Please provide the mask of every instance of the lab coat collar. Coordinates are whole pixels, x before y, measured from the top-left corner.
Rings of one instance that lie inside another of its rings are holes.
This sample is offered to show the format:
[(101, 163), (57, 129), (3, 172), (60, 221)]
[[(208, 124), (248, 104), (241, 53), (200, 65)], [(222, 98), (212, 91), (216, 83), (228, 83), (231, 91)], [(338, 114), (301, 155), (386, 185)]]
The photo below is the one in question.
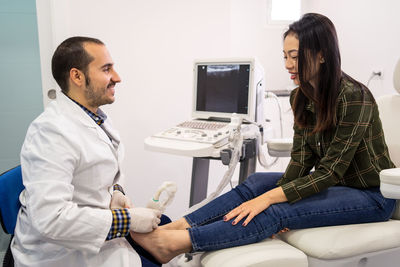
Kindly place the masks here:
[[(99, 138), (108, 144), (115, 149), (113, 144), (108, 136), (105, 131), (109, 134), (112, 139), (119, 145), (120, 139), (119, 133), (112, 129), (107, 119), (103, 124), (103, 129), (101, 129), (89, 115), (85, 113), (85, 111), (70, 99), (63, 93), (59, 92), (57, 95), (57, 102), (60, 106), (63, 111), (67, 110), (68, 114), (66, 115), (73, 117), (73, 119), (78, 121), (88, 128), (96, 129)], [(99, 110), (103, 116), (108, 117), (103, 111)]]
[(83, 124), (84, 125), (91, 128), (95, 128), (98, 126), (97, 125), (94, 121), (89, 115), (85, 113), (85, 111), (70, 99), (63, 93), (59, 92), (57, 95), (56, 101), (60, 106), (62, 110), (62, 111), (66, 111), (70, 113), (66, 115), (72, 117)]

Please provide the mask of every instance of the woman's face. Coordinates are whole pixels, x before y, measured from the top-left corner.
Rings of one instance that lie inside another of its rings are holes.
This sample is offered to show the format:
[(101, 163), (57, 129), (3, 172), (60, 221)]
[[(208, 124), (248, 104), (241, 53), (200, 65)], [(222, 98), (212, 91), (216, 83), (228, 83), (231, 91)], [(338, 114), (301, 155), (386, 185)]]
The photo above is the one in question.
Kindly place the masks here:
[[(300, 81), (298, 71), (298, 57), (299, 41), (295, 34), (292, 33), (286, 36), (284, 40), (283, 50), (285, 62), (285, 67), (291, 75), (290, 79), (291, 78), (296, 85), (300, 85)], [(316, 57), (311, 59), (311, 53), (307, 53), (305, 50), (305, 55), (309, 54), (308, 63), (309, 61), (308, 68), (303, 71), (305, 71), (304, 80), (309, 82), (315, 89), (318, 83), (318, 77), (321, 64), (324, 63), (324, 59), (322, 57), (320, 52)]]
[(283, 49), (284, 56), (285, 62), (285, 67), (291, 75), (290, 77), (296, 85), (300, 85), (300, 83), (298, 75), (298, 57), (299, 41), (295, 35), (293, 34), (288, 34), (284, 40)]

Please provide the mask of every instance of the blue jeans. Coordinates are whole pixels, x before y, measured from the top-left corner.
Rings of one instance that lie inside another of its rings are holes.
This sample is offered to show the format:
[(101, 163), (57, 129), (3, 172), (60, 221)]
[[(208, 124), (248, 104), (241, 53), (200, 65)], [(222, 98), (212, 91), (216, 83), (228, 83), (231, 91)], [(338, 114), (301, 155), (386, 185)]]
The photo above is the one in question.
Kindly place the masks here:
[(254, 243), (269, 237), (284, 228), (295, 229), (302, 229), (315, 227), (350, 224), (386, 221), (391, 217), (395, 206), (395, 200), (384, 198), (380, 192), (379, 188), (371, 188), (362, 190), (343, 186), (335, 186), (292, 204), (286, 202), (274, 204), (259, 214), (245, 227), (241, 225), (245, 219), (235, 225), (231, 224), (233, 219), (224, 223), (222, 219), (224, 215), (244, 202), (252, 199), (276, 187), (277, 180), (281, 177), (283, 173), (255, 173), (235, 188), (188, 215), (184, 217), (191, 226), (188, 230), (192, 242), (193, 252), (214, 250)]

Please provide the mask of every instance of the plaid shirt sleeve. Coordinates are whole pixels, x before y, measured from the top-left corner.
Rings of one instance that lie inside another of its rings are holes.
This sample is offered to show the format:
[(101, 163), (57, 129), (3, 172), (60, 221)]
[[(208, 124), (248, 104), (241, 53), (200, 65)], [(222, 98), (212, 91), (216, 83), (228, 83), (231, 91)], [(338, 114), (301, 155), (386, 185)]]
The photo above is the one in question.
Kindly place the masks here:
[(121, 192), (125, 195), (125, 193), (122, 187), (123, 186), (118, 185), (120, 184), (117, 184), (113, 185), (113, 191), (116, 191), (117, 190)]
[(314, 166), (317, 160), (315, 155), (306, 141), (306, 138), (304, 137), (305, 131), (300, 129), (296, 126), (293, 127), (294, 131), (293, 144), (291, 153), (291, 157), (290, 161), (282, 178), (278, 181), (277, 185), (282, 185), (299, 177), (307, 175), (311, 170)]
[(128, 209), (114, 209), (112, 210), (111, 210), (113, 218), (111, 228), (107, 237), (106, 240), (110, 240), (114, 238), (123, 237), (129, 234), (130, 222), (131, 218)]
[(331, 142), (324, 147), (324, 140), (317, 145), (321, 146), (322, 153), (322, 157), (313, 173), (308, 174), (312, 162), (316, 162), (313, 158), (311, 150), (307, 146), (307, 141), (310, 137), (310, 132), (305, 129), (303, 133), (295, 129), (294, 145), (292, 155), (292, 159), (280, 183), (285, 194), (289, 202), (292, 203), (321, 191), (329, 187), (338, 183), (345, 173), (349, 166), (360, 143), (371, 121), (373, 109), (375, 104), (368, 93), (357, 90), (347, 89), (339, 97), (337, 112), (337, 116), (338, 120), (336, 128), (333, 132), (333, 137)]

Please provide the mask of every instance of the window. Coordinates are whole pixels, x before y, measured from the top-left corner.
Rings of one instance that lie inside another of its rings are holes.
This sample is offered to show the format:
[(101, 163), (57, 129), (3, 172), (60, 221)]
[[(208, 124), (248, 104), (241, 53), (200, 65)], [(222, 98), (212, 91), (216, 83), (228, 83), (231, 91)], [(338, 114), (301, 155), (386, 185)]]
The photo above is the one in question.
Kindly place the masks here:
[(267, 0), (268, 2), (267, 7), (268, 5), (268, 24), (286, 24), (299, 19), (301, 15), (301, 0)]

